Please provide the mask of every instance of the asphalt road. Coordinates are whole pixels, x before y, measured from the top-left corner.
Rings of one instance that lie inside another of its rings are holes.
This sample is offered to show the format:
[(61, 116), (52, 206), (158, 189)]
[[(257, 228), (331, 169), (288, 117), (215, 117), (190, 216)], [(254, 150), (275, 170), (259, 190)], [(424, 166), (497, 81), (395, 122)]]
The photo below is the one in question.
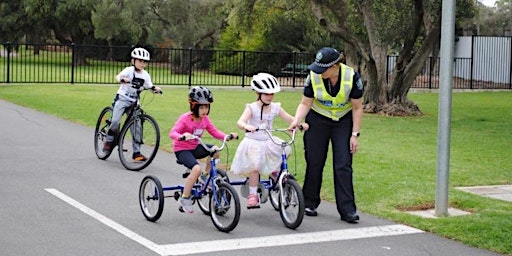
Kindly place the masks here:
[(355, 225), (340, 221), (333, 204), (324, 202), (320, 205), (318, 217), (305, 217), (302, 225), (295, 230), (287, 229), (269, 202), (254, 210), (242, 209), (241, 219), (236, 229), (229, 233), (223, 233), (216, 230), (208, 216), (201, 213), (197, 207), (194, 214), (179, 213), (175, 199), (166, 199), (162, 217), (155, 223), (146, 221), (140, 210), (138, 202), (138, 191), (141, 180), (150, 173), (160, 178), (164, 186), (181, 184), (183, 167), (176, 165), (174, 155), (160, 150), (151, 166), (139, 172), (134, 172), (124, 169), (115, 153), (105, 161), (97, 159), (93, 149), (93, 129), (0, 100), (0, 255), (180, 255), (193, 254), (258, 256), (263, 255), (394, 255), (499, 255), (483, 250), (477, 249), (406, 226), (360, 213), (361, 221)]

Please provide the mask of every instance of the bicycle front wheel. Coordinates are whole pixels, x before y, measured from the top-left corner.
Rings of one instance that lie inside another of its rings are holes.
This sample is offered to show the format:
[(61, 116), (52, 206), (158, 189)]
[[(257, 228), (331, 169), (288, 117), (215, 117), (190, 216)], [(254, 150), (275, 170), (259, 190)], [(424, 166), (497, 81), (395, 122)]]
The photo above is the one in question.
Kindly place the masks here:
[(219, 230), (223, 232), (229, 232), (233, 230), (237, 225), (239, 221), (240, 217), (240, 200), (234, 188), (228, 183), (220, 181), (222, 182), (219, 182), (215, 192), (210, 197), (210, 216), (213, 223), (215, 227)]
[(305, 203), (303, 195), (302, 190), (296, 180), (288, 178), (283, 182), (282, 190), (280, 190), (279, 199), (279, 203), (280, 215), (282, 220), (286, 227), (292, 229), (296, 229), (301, 223), (303, 219), (305, 210)]
[[(152, 162), (156, 155), (159, 147), (160, 137), (160, 132), (159, 127), (154, 118), (145, 114), (137, 118), (133, 118), (125, 125), (123, 127), (119, 136), (119, 157), (124, 167), (129, 170), (136, 171), (144, 169)], [(143, 155), (142, 159), (135, 159), (136, 154)]]
[(141, 210), (143, 214), (148, 221), (154, 222), (158, 220), (163, 212), (164, 202), (163, 188), (159, 180), (155, 176), (149, 175), (142, 180), (139, 190), (139, 202)]
[(98, 158), (104, 160), (110, 156), (112, 151), (103, 152), (103, 148), (107, 140), (107, 133), (110, 127), (113, 110), (113, 108), (109, 106), (104, 108), (101, 112), (99, 116), (95, 127), (94, 138), (94, 142), (95, 152)]

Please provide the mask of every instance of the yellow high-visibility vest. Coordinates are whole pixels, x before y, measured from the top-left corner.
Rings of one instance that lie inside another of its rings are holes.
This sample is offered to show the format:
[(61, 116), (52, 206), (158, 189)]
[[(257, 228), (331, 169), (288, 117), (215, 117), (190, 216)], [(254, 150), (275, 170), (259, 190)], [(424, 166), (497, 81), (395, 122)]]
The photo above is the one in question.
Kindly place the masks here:
[(314, 111), (333, 120), (337, 121), (352, 109), (352, 105), (349, 98), (353, 83), (354, 70), (346, 65), (340, 64), (341, 71), (340, 82), (340, 89), (336, 97), (332, 97), (325, 88), (321, 75), (310, 71), (310, 76), (314, 93), (314, 98), (312, 108)]

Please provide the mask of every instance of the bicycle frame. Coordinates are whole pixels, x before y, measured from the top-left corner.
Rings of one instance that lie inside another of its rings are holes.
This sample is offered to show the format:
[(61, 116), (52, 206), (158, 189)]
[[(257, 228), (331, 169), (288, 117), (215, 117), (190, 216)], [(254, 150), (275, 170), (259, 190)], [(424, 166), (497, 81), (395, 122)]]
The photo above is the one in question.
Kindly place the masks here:
[[(213, 158), (213, 154), (217, 152), (222, 150), (226, 145), (227, 140), (234, 138), (230, 135), (226, 135), (221, 146), (222, 147), (210, 147), (203, 142), (201, 138), (197, 136), (193, 136), (190, 140), (197, 139), (205, 149), (210, 152), (211, 157), (210, 162), (211, 167), (210, 167), (208, 179), (204, 184), (196, 183), (193, 187), (191, 192), (193, 199), (199, 199), (208, 194), (208, 189), (211, 188), (215, 203), (218, 204), (219, 202), (217, 195), (217, 191), (216, 182), (222, 178), (218, 175), (217, 168), (216, 158)], [(177, 186), (162, 187), (163, 191), (172, 191), (179, 190), (182, 195), (185, 186), (181, 185), (175, 185)], [(178, 198), (180, 196), (176, 194), (173, 197)]]
[[(280, 170), (277, 176), (279, 178), (274, 182), (271, 178), (267, 179), (260, 180), (260, 184), (262, 184), (265, 189), (269, 189), (274, 190), (278, 185), (280, 190), (282, 188), (283, 178), (289, 177), (294, 178), (289, 172), (288, 168), (287, 157), (286, 153), (285, 148), (293, 144), (295, 139), (296, 131), (294, 128), (292, 131), (291, 140), (287, 141), (281, 141), (283, 142), (276, 141), (272, 135), (273, 132), (285, 132), (290, 130), (282, 128), (283, 129), (257, 129), (257, 131), (264, 131), (269, 137), (272, 142), (277, 145), (281, 146), (282, 150), (281, 156), (282, 162), (281, 160)], [(246, 183), (246, 179), (242, 181), (235, 181), (229, 183), (235, 185), (243, 185)]]

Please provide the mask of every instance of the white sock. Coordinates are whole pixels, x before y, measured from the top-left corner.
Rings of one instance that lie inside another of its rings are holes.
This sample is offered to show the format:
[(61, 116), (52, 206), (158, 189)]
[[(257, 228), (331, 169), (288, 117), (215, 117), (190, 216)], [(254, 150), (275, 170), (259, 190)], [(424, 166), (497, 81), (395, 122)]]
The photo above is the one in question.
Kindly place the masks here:
[(257, 191), (258, 187), (249, 187), (249, 194), (257, 194)]

